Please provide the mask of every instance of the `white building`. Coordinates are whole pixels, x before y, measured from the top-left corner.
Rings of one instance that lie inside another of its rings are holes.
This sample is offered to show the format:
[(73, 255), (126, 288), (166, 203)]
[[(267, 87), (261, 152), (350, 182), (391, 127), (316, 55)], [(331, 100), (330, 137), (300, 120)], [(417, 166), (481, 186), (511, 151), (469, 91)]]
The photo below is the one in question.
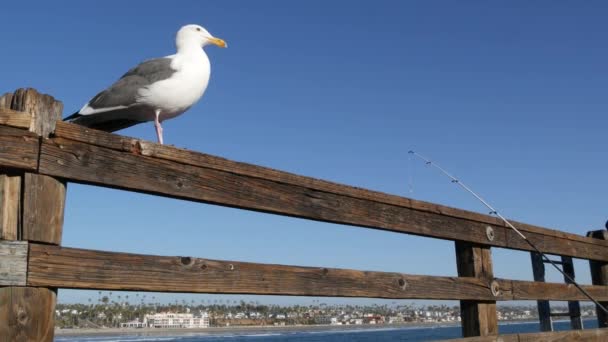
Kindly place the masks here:
[(121, 328), (145, 328), (146, 326), (147, 325), (143, 322), (139, 322), (137, 319), (132, 321), (124, 323), (121, 323)]
[(331, 324), (332, 320), (331, 317), (327, 316), (316, 316), (314, 319), (316, 324)]
[(144, 322), (147, 326), (155, 328), (209, 328), (209, 315), (204, 311), (200, 316), (196, 317), (190, 313), (158, 313), (144, 316)]

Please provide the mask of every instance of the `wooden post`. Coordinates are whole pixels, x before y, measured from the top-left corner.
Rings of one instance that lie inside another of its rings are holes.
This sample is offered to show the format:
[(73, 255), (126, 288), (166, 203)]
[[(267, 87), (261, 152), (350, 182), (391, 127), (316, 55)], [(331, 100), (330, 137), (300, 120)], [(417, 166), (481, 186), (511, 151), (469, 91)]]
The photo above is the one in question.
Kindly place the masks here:
[[(549, 301), (545, 300), (538, 300), (537, 303), (540, 325), (540, 329), (544, 332), (549, 331), (553, 331), (553, 327), (550, 309), (550, 305)], [(541, 255), (535, 252), (531, 252), (531, 257), (533, 272), (534, 281), (541, 282), (545, 282), (545, 267), (544, 262)]]
[[(16, 173), (6, 170), (0, 170), (0, 239), (7, 240), (16, 240), (20, 225), (20, 196), (22, 173)], [(10, 108), (13, 93), (6, 93), (0, 97), (0, 107), (6, 108)]]
[[(590, 265), (592, 281), (592, 285), (608, 285), (608, 263), (590, 260)], [(608, 315), (597, 306), (596, 310), (599, 328), (608, 328)], [(589, 231), (586, 236), (605, 240), (608, 240), (608, 230), (600, 230), (596, 231)], [(599, 302), (606, 308), (608, 308), (608, 301), (603, 301), (605, 302)]]
[[(0, 176), (0, 230), (2, 239), (36, 241), (59, 246), (61, 239), (65, 199), (65, 184), (54, 178), (33, 173), (9, 173), (5, 169)], [(54, 333), (54, 309), (56, 301), (56, 288), (24, 287), (8, 287), (0, 288), (0, 340), (13, 341), (52, 341)], [(38, 134), (42, 139), (47, 138), (54, 129), (56, 121), (61, 120), (62, 104), (50, 96), (41, 94), (32, 89), (19, 89), (13, 94), (6, 94), (0, 97), (0, 105), (7, 106), (10, 102), (10, 109), (25, 112), (31, 114), (30, 131)]]
[[(570, 317), (571, 323), (571, 328), (574, 330), (579, 330), (583, 329), (583, 325), (580, 308), (580, 303), (577, 301), (568, 301), (568, 312)], [(561, 259), (564, 273), (565, 273), (573, 279), (575, 279), (575, 275), (573, 262), (572, 257), (562, 256)], [(567, 283), (571, 283), (571, 281), (564, 276), (564, 281)]]
[[(496, 305), (496, 301), (483, 301), (461, 300), (460, 303), (463, 337), (497, 335), (498, 333), (498, 323)], [(493, 279), (493, 273), (491, 255), (491, 249), (486, 246), (482, 246), (460, 241), (455, 241), (458, 276), (463, 277), (475, 277), (483, 279), (490, 286)]]

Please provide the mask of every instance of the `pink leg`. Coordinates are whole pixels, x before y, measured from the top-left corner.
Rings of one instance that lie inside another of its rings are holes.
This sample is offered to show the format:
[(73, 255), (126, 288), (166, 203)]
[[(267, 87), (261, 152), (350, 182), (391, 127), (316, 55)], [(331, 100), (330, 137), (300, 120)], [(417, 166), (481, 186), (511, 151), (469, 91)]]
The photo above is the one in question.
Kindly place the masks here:
[(159, 144), (163, 145), (163, 129), (159, 120), (160, 110), (156, 110), (156, 114), (154, 123), (158, 140)]

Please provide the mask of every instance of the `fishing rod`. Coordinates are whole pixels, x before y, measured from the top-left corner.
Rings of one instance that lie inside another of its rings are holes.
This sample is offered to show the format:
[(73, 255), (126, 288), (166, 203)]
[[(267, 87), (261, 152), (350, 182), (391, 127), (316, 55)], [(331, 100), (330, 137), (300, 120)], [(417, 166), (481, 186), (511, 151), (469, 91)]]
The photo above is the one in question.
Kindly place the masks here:
[(554, 261), (550, 259), (518, 229), (497, 210), (465, 184), (434, 162), (412, 150), (411, 149), (408, 153), (415, 156), (424, 161), (426, 165), (433, 166), (446, 176), (451, 179), (451, 182), (460, 186), (486, 206), (490, 211), (490, 215), (495, 215), (503, 221), (507, 226), (513, 230), (537, 252), (544, 260), (552, 265), (556, 269), (571, 283), (582, 293), (599, 308), (607, 314), (608, 314), (608, 309), (605, 307), (595, 299), (584, 289), (569, 275), (560, 268)]

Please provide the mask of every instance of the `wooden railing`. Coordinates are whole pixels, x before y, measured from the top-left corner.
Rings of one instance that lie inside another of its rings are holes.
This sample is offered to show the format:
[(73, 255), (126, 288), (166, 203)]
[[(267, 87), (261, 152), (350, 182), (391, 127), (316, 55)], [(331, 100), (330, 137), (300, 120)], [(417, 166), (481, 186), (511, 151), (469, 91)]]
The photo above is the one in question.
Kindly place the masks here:
[[(9, 340), (51, 341), (53, 336), (53, 311), (56, 288), (173, 292), (252, 294), (460, 300), (463, 336), (485, 336), (478, 341), (495, 340), (498, 333), (496, 301), (521, 300), (587, 300), (572, 284), (536, 282), (494, 278), (492, 269), (491, 246), (528, 251), (531, 247), (495, 217), (307, 177), (90, 129), (60, 121), (61, 104), (50, 97), (30, 89), (0, 96), (0, 277), (0, 334)], [(288, 266), (182, 257), (154, 256), (60, 247), (66, 182), (76, 182), (269, 213), (342, 224), (357, 228), (370, 228), (455, 241), (458, 277), (442, 277), (315, 267)], [(520, 223), (515, 224), (545, 253), (591, 260), (593, 285), (583, 287), (596, 299), (608, 302), (608, 235), (600, 231), (586, 237)], [(608, 328), (568, 332), (580, 340), (608, 340)], [(530, 339), (521, 334), (500, 336), (505, 341)], [(605, 316), (597, 311), (600, 328), (608, 327)]]

